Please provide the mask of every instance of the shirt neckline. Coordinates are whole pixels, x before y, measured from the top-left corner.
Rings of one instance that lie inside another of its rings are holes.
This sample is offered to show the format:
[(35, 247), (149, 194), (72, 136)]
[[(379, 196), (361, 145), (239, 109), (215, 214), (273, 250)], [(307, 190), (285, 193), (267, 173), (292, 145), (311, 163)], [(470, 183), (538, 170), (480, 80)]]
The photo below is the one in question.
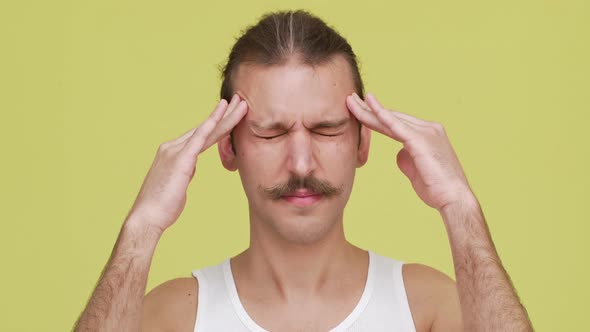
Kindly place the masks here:
[[(340, 322), (337, 326), (331, 329), (330, 332), (339, 332), (344, 331), (356, 321), (367, 305), (371, 296), (373, 289), (376, 265), (376, 259), (375, 255), (371, 250), (367, 250), (369, 258), (367, 276), (362, 295), (356, 305), (346, 318)], [(248, 314), (240, 301), (235, 282), (231, 268), (230, 258), (227, 258), (222, 265), (224, 278), (229, 295), (231, 301), (234, 309), (242, 322), (251, 332), (269, 332), (257, 324)]]

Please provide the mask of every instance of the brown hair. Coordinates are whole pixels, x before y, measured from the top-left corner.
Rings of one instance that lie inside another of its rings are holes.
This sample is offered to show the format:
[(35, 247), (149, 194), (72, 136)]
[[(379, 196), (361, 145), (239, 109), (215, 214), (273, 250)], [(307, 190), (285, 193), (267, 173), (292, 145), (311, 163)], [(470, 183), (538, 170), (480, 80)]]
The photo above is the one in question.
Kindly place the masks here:
[(229, 101), (233, 95), (232, 78), (235, 71), (239, 64), (248, 63), (267, 65), (274, 65), (286, 63), (292, 56), (298, 56), (301, 62), (312, 66), (324, 63), (336, 55), (342, 55), (350, 65), (357, 94), (363, 98), (364, 92), (363, 84), (359, 70), (356, 57), (349, 43), (332, 28), (319, 18), (303, 10), (295, 11), (282, 11), (266, 14), (260, 19), (258, 23), (246, 29), (233, 45), (227, 62), (222, 71), (221, 97)]

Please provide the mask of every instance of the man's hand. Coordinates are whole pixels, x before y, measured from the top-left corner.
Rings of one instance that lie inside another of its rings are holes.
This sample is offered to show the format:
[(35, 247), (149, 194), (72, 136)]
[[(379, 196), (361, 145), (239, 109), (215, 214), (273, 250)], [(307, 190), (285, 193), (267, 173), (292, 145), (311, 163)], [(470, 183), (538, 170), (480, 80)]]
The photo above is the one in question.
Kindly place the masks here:
[[(366, 104), (358, 95), (354, 94), (346, 98), (347, 106), (356, 118), (363, 124), (404, 144), (397, 156), (397, 163), (401, 170), (410, 180), (416, 192), (425, 203), (439, 211), (445, 224), (451, 246), (457, 282), (457, 287), (461, 308), (461, 314), (465, 331), (533, 331), (532, 325), (499, 258), (492, 240), (481, 208), (470, 188), (462, 168), (442, 126), (438, 123), (425, 121), (406, 114), (385, 109), (374, 96), (367, 94)], [(439, 314), (443, 318), (432, 323), (432, 331), (447, 330), (448, 323), (453, 321), (453, 317), (445, 317), (443, 308)]]
[(200, 125), (176, 139), (160, 145), (155, 159), (145, 179), (135, 202), (124, 223), (110, 258), (88, 303), (75, 326), (75, 331), (140, 331), (141, 311), (149, 269), (155, 248), (163, 232), (177, 220), (185, 206), (187, 188), (194, 175), (198, 155), (216, 142), (230, 133), (247, 112), (247, 104), (235, 95), (229, 104), (222, 99), (209, 118)]
[(161, 144), (151, 167), (145, 179), (134, 204), (129, 213), (141, 216), (142, 222), (146, 222), (157, 230), (162, 232), (169, 227), (179, 218), (186, 204), (186, 194), (189, 184), (195, 173), (198, 155), (227, 135), (239, 122), (247, 112), (247, 105), (236, 93), (229, 104), (223, 98), (219, 103), (208, 119), (199, 126), (190, 130), (178, 138)]
[(419, 119), (404, 113), (386, 110), (373, 95), (367, 94), (366, 103), (355, 93), (347, 97), (346, 103), (351, 112), (362, 124), (393, 139), (402, 143), (403, 147), (397, 155), (397, 163), (402, 172), (407, 176), (419, 197), (428, 205), (440, 211), (446, 206), (472, 196), (472, 193), (461, 166), (442, 125), (438, 123)]

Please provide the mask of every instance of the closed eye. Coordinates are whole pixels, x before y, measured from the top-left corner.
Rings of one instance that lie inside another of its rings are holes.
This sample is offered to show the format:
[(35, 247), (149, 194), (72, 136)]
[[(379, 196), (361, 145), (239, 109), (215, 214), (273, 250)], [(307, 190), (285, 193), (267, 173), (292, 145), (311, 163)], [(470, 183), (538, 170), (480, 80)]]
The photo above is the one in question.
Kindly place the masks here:
[(334, 134), (332, 134), (318, 133), (317, 132), (315, 133), (321, 136), (329, 137), (333, 137), (341, 135), (340, 133)]
[(256, 137), (261, 138), (266, 140), (270, 140), (278, 137), (283, 135), (285, 134), (278, 134), (280, 135), (268, 136), (260, 136), (256, 135)]
[[(286, 133), (282, 133), (277, 135), (271, 136), (264, 136), (254, 135), (257, 137), (266, 140), (271, 140), (281, 136), (285, 134)], [(315, 132), (315, 134), (326, 137), (332, 137), (339, 136), (342, 134), (340, 133), (335, 134), (331, 134), (321, 133)]]

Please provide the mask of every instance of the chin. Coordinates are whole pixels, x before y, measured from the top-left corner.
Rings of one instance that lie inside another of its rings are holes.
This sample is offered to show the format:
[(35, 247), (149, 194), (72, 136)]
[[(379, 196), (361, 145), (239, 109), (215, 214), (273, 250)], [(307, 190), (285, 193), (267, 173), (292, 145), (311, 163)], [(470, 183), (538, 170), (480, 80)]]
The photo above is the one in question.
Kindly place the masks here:
[(336, 218), (330, 218), (315, 216), (291, 216), (287, 218), (283, 217), (269, 220), (270, 225), (275, 234), (287, 243), (301, 245), (308, 245), (316, 243), (327, 237), (338, 225), (340, 219)]

